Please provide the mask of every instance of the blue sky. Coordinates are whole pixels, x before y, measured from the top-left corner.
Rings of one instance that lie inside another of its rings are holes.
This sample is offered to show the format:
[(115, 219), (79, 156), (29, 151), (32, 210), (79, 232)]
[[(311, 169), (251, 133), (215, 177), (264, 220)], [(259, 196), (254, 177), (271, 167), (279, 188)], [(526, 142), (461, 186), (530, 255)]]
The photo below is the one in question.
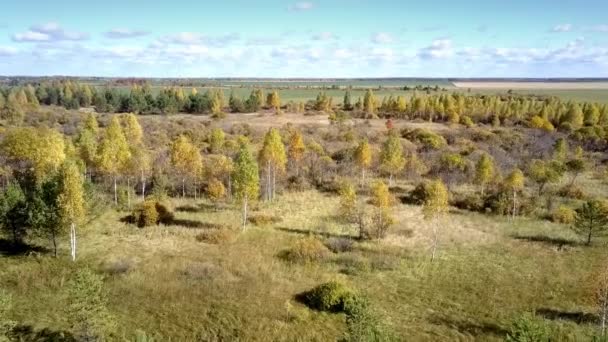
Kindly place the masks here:
[(11, 1), (4, 2), (0, 18), (0, 75), (66, 75), (160, 77), (608, 77), (608, 0), (510, 0), (460, 1), (324, 0), (296, 1), (282, 0), (165, 1), (123, 0), (83, 1), (61, 0)]

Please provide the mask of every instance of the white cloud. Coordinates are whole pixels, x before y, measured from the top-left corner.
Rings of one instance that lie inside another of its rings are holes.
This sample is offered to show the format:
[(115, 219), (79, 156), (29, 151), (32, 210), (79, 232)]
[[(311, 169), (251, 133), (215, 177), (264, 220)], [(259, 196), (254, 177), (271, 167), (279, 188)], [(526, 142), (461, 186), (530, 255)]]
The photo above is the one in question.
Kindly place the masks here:
[(572, 31), (573, 27), (571, 24), (559, 24), (555, 26), (554, 26), (551, 31), (554, 32), (568, 32)]
[(312, 2), (304, 1), (300, 1), (302, 2), (298, 2), (289, 7), (289, 10), (294, 11), (306, 11), (310, 10), (314, 8), (314, 4)]
[(16, 42), (47, 42), (70, 41), (77, 41), (89, 39), (89, 35), (85, 33), (73, 31), (65, 31), (57, 22), (49, 22), (44, 24), (31, 26), (28, 31), (17, 33), (12, 36), (12, 40)]
[(325, 41), (334, 39), (338, 38), (331, 32), (322, 32), (320, 33), (314, 34), (312, 37), (313, 40), (321, 41)]
[(144, 36), (150, 33), (145, 31), (139, 30), (134, 30), (123, 28), (116, 28), (111, 30), (104, 33), (104, 35), (108, 38), (115, 39), (119, 39), (132, 38)]
[(448, 39), (438, 39), (433, 41), (430, 45), (419, 50), (417, 54), (420, 58), (425, 59), (435, 59), (446, 58), (451, 56), (454, 54), (452, 41)]
[(18, 51), (16, 48), (12, 47), (10, 47), (0, 46), (0, 56), (4, 56), (3, 57), (15, 55)]
[(217, 36), (208, 36), (200, 33), (192, 32), (181, 32), (176, 34), (168, 35), (164, 36), (160, 38), (158, 43), (172, 44), (189, 45), (203, 44), (217, 46), (224, 46), (230, 43), (240, 39), (240, 35), (233, 33)]
[(603, 32), (608, 32), (608, 24), (601, 24), (599, 25), (593, 26), (589, 28), (590, 31)]
[(380, 32), (373, 34), (371, 38), (372, 42), (378, 44), (385, 44), (392, 43), (394, 40), (391, 34), (383, 32)]

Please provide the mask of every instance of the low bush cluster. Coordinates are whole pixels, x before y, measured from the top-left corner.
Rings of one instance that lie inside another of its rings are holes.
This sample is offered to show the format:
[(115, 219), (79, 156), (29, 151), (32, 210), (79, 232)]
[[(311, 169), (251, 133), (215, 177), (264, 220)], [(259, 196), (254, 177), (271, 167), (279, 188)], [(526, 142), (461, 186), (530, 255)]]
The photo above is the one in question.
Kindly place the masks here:
[(167, 205), (155, 200), (147, 200), (141, 204), (136, 208), (131, 216), (130, 220), (139, 227), (142, 228), (159, 224), (170, 224), (174, 219), (174, 215)]
[(330, 238), (326, 243), (327, 248), (333, 252), (336, 253), (340, 253), (352, 251), (354, 247), (354, 243), (352, 239), (348, 238), (343, 238), (337, 237), (339, 238)]
[(576, 211), (573, 209), (562, 205), (562, 206), (558, 207), (552, 214), (552, 221), (559, 223), (566, 224), (573, 224), (576, 218)]
[(309, 263), (325, 259), (330, 255), (329, 249), (318, 239), (314, 237), (308, 237), (298, 240), (294, 245), (294, 246), (280, 253), (280, 257), (285, 260), (291, 262)]
[(255, 214), (248, 217), (248, 221), (254, 225), (259, 227), (262, 226), (266, 226), (278, 223), (282, 221), (283, 220), (279, 217), (263, 214)]
[(206, 243), (211, 244), (219, 244), (230, 243), (236, 240), (237, 234), (236, 230), (225, 228), (221, 228), (217, 229), (210, 229), (206, 230), (199, 234), (195, 237), (197, 241)]
[(348, 302), (355, 300), (356, 296), (355, 292), (341, 283), (336, 281), (329, 281), (331, 282), (324, 283), (300, 295), (301, 301), (309, 307), (315, 310), (333, 312), (344, 312)]

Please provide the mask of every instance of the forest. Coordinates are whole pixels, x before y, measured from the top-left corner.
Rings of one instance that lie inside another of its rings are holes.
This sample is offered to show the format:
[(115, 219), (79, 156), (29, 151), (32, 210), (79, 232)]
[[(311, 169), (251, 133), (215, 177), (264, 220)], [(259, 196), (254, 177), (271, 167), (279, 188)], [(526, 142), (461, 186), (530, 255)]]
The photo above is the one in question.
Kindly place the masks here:
[(608, 227), (608, 105), (534, 94), (461, 92), (429, 87), (395, 88), (392, 95), (379, 97), (369, 88), (361, 98), (344, 89), (342, 102), (322, 91), (306, 101), (281, 101), (281, 90), (257, 88), (244, 98), (225, 88), (198, 89), (173, 86), (153, 90), (148, 83), (119, 88), (58, 79), (0, 88), (0, 255), (0, 339), (12, 341), (182, 341), (264, 341), (327, 340), (352, 341), (455, 340), (526, 341), (605, 341), (608, 312), (608, 266), (605, 252)]

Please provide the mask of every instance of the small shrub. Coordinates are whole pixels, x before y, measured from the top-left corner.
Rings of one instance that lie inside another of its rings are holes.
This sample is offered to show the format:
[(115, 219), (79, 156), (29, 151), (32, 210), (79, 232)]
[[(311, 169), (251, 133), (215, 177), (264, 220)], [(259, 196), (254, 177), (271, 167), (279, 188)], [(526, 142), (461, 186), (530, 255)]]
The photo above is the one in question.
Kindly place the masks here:
[(353, 240), (349, 238), (331, 238), (327, 241), (326, 245), (328, 249), (335, 253), (340, 253), (352, 251), (354, 246)]
[(355, 275), (371, 271), (371, 265), (368, 259), (364, 257), (357, 254), (343, 254), (336, 258), (333, 262), (341, 267), (340, 272), (341, 273), (349, 275)]
[(133, 263), (131, 260), (127, 259), (120, 259), (107, 263), (104, 268), (104, 271), (110, 275), (114, 276), (128, 273), (131, 269), (133, 267)]
[(225, 228), (221, 228), (219, 229), (212, 229), (206, 230), (195, 237), (197, 241), (210, 244), (220, 244), (231, 243), (236, 239), (237, 235), (236, 231), (231, 229)]
[(169, 207), (169, 206), (165, 204), (158, 201), (156, 201), (155, 206), (158, 213), (158, 223), (167, 224), (171, 224), (174, 220), (174, 215), (172, 211)]
[(136, 208), (133, 214), (134, 220), (138, 227), (142, 228), (158, 224), (159, 220), (159, 214), (156, 208), (157, 201), (146, 201)]
[(574, 223), (576, 216), (576, 211), (573, 209), (565, 206), (561, 206), (555, 210), (552, 214), (552, 221), (559, 223), (567, 224), (571, 224)]
[(409, 195), (404, 198), (404, 200), (408, 203), (417, 205), (421, 205), (425, 203), (429, 195), (428, 186), (429, 185), (425, 182), (419, 184), (411, 191)]
[(425, 148), (437, 150), (447, 145), (446, 139), (442, 136), (428, 130), (424, 129), (418, 129), (410, 130), (406, 129), (401, 132), (403, 137), (411, 141), (417, 142), (423, 145)]
[(547, 342), (550, 340), (549, 335), (549, 331), (546, 325), (541, 321), (530, 315), (524, 315), (515, 321), (506, 337), (505, 341), (510, 342)]
[(329, 256), (330, 252), (328, 248), (319, 240), (313, 237), (309, 237), (298, 240), (293, 247), (282, 252), (280, 256), (282, 259), (292, 262), (300, 262), (305, 263), (318, 261), (324, 259)]
[(307, 292), (300, 295), (301, 301), (309, 307), (315, 310), (333, 312), (344, 312), (346, 307), (346, 303), (356, 300), (357, 295), (350, 289), (341, 283), (335, 281), (331, 281), (320, 285)]
[(397, 341), (392, 332), (382, 323), (381, 318), (371, 307), (365, 298), (357, 296), (350, 296), (346, 302), (344, 310), (346, 314), (347, 333), (344, 339), (345, 342), (357, 342), (380, 341)]
[(475, 124), (472, 119), (468, 116), (462, 116), (460, 119), (460, 123), (467, 127), (467, 128), (471, 128), (471, 127), (475, 126)]
[(558, 195), (566, 198), (577, 199), (584, 199), (586, 196), (582, 189), (578, 188), (579, 187), (572, 185), (574, 186), (566, 186), (562, 188), (558, 191)]
[(282, 221), (283, 220), (279, 217), (263, 214), (255, 214), (257, 215), (252, 215), (248, 217), (248, 221), (254, 225), (259, 227), (264, 226), (266, 226), (278, 223)]
[(460, 209), (471, 211), (480, 212), (484, 212), (485, 209), (484, 200), (480, 195), (475, 193), (475, 194), (456, 195), (452, 197), (453, 199), (452, 205)]

